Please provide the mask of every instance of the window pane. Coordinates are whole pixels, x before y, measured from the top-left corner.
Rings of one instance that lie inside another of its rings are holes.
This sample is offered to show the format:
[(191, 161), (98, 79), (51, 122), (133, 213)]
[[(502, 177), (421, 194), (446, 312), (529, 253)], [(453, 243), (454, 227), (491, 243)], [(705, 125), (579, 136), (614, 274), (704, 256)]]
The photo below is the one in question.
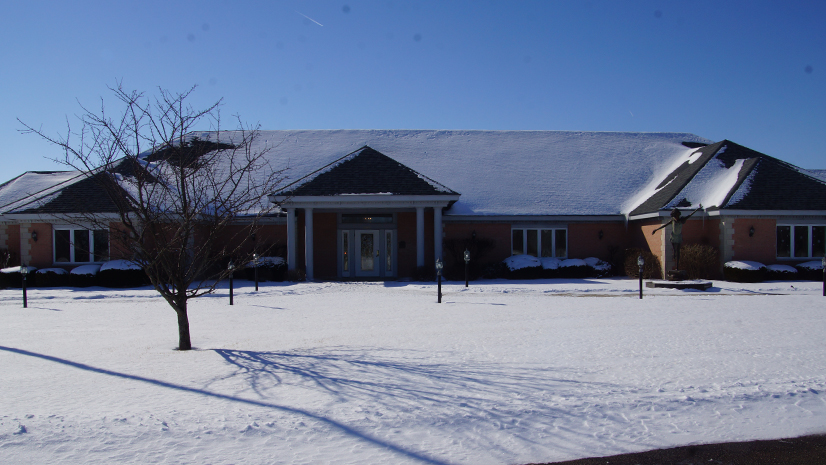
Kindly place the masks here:
[(826, 247), (823, 245), (826, 244), (826, 226), (812, 226), (812, 257), (824, 257), (826, 254)]
[(55, 230), (55, 253), (54, 262), (71, 262), (70, 249), (70, 230)]
[(553, 230), (541, 230), (541, 257), (553, 257)]
[(385, 246), (386, 250), (385, 249), (386, 259), (386, 272), (392, 272), (392, 231), (386, 231), (386, 242)]
[(373, 255), (374, 245), (374, 234), (361, 234), (361, 271), (372, 271), (374, 268), (374, 259)]
[(538, 256), (538, 230), (526, 230), (527, 234), (527, 254), (536, 257)]
[(74, 262), (91, 262), (89, 231), (87, 230), (74, 230), (72, 231), (74, 251)]
[(343, 232), (342, 239), (342, 244), (343, 258), (342, 265), (345, 272), (349, 271), (349, 232)]
[(95, 230), (93, 235), (94, 245), (94, 261), (97, 262), (109, 261), (109, 235), (107, 230)]
[(809, 248), (809, 226), (794, 226), (794, 257), (808, 257), (809, 255), (808, 246)]
[(777, 245), (777, 257), (791, 257), (791, 226), (777, 226), (777, 235), (776, 239)]
[(512, 232), (512, 255), (524, 254), (524, 249), (523, 230), (519, 229), (514, 229)]
[(555, 257), (563, 258), (567, 257), (567, 231), (563, 229), (559, 230), (555, 230)]

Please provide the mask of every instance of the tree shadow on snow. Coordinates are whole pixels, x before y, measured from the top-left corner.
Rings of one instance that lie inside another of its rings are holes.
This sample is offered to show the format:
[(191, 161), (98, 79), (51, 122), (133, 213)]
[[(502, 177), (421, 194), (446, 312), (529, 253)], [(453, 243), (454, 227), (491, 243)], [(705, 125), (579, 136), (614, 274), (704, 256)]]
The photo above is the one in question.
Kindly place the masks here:
[[(214, 351), (235, 369), (231, 374), (214, 380), (209, 385), (242, 377), (245, 392), (253, 392), (262, 399), (279, 395), (282, 387), (301, 388), (328, 396), (331, 403), (378, 412), (409, 428), (455, 422), (466, 425), (472, 435), (462, 438), (463, 442), (476, 441), (487, 450), (507, 451), (499, 435), (503, 431), (526, 442), (535, 442), (537, 431), (547, 432), (546, 442), (558, 450), (575, 450), (583, 444), (570, 443), (571, 434), (587, 442), (594, 439), (594, 430), (572, 426), (586, 421), (593, 406), (598, 411), (604, 403), (599, 394), (627, 389), (617, 385), (579, 381), (576, 372), (538, 366), (514, 366), (510, 364), (449, 359), (429, 351), (401, 350), (384, 350), (373, 348), (334, 347), (321, 349), (284, 352), (263, 352), (219, 349)], [(554, 430), (568, 437), (554, 436)]]
[(300, 415), (330, 427), (355, 438), (414, 460), (433, 465), (447, 465), (446, 463), (428, 456), (424, 453), (413, 451), (360, 431), (345, 424), (319, 414), (305, 410), (277, 404), (243, 398), (158, 380), (109, 370), (61, 358), (10, 347), (0, 346), (0, 351), (36, 358), (47, 361), (61, 364), (103, 375), (111, 376), (149, 384), (159, 387), (176, 390), (223, 400), (272, 409), (287, 413)]

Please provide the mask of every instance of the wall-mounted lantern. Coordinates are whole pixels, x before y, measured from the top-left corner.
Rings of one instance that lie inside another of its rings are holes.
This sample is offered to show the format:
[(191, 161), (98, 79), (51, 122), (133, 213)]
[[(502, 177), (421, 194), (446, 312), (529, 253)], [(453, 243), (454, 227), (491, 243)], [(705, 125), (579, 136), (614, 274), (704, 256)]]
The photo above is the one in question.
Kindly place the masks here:
[(749, 237), (753, 237), (755, 232), (755, 230), (754, 226), (751, 226), (749, 230)]
[(37, 242), (38, 238), (38, 234), (37, 231), (32, 231), (31, 236), (32, 240), (35, 242)]
[(604, 236), (604, 234), (603, 230), (599, 230), (598, 235), (599, 240), (602, 240)]

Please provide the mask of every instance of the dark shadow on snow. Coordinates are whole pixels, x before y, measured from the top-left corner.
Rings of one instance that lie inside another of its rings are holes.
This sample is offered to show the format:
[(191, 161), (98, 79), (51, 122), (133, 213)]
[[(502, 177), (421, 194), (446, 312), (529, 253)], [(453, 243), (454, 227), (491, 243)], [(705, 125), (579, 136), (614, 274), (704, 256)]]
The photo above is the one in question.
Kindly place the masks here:
[[(209, 397), (261, 407), (269, 408), (288, 413), (302, 415), (309, 418), (337, 429), (344, 433), (379, 447), (384, 448), (404, 456), (426, 463), (437, 465), (447, 465), (446, 463), (417, 452), (411, 451), (366, 434), (339, 422), (305, 410), (290, 407), (266, 402), (241, 398), (167, 382), (144, 377), (117, 372), (88, 365), (61, 358), (10, 347), (0, 346), (0, 350), (20, 355), (28, 356), (45, 360), (100, 374), (146, 383), (160, 387), (207, 396)], [(241, 352), (239, 351), (225, 351), (221, 354), (226, 360), (229, 353), (229, 359), (233, 358), (232, 352)]]

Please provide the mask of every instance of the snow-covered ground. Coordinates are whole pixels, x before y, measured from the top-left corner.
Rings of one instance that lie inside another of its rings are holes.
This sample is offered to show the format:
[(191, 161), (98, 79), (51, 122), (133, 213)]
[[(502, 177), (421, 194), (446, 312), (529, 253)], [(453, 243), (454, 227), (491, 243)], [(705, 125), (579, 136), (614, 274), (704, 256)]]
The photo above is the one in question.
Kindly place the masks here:
[(31, 289), (27, 309), (23, 309), (20, 290), (0, 290), (0, 463), (195, 463), (199, 464), (342, 463), (520, 464), (606, 455), (695, 443), (783, 437), (826, 432), (826, 305), (819, 283), (787, 282), (740, 284), (717, 282), (709, 292), (647, 289), (644, 300), (637, 299), (637, 281), (623, 279), (529, 281), (488, 281), (444, 284), (443, 304), (437, 304), (434, 283), (265, 283), (256, 295), (250, 282), (236, 282), (235, 306), (228, 306), (227, 289), (192, 302), (190, 314), (194, 351), (178, 352), (175, 314), (152, 289)]

